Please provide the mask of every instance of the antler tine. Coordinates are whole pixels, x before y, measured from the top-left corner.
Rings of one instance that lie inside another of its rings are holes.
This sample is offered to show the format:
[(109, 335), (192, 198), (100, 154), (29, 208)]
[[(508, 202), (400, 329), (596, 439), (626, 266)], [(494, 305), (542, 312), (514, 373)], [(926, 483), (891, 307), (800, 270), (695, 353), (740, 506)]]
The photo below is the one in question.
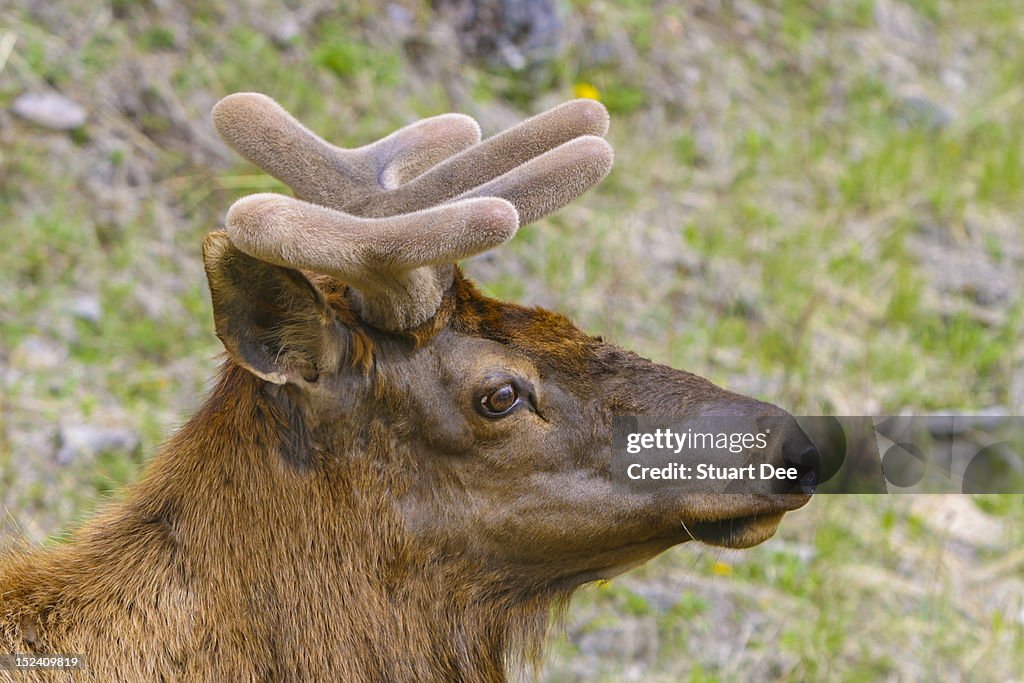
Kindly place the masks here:
[(610, 144), (602, 138), (594, 136), (582, 136), (532, 159), (497, 178), (460, 195), (457, 199), (492, 196), (506, 199), (518, 208), (520, 225), (525, 225), (553, 212), (572, 201), (607, 176), (613, 166), (614, 152)]
[(245, 158), (288, 185), (298, 197), (340, 210), (399, 184), (481, 140), (479, 126), (471, 117), (459, 114), (445, 114), (413, 123), (370, 145), (354, 149), (344, 149), (328, 143), (303, 125), (274, 100), (260, 93), (237, 93), (225, 97), (214, 106), (212, 116), (215, 127), (222, 138)]
[(384, 330), (397, 331), (412, 329), (435, 315), (452, 278), (452, 263), (492, 248), (510, 239), (518, 229), (519, 219), (515, 207), (506, 200), (491, 197), (466, 199), (401, 216), (371, 219), (356, 217), (319, 205), (275, 194), (255, 194), (236, 201), (228, 211), (227, 232), (235, 246), (257, 259), (283, 266), (323, 273), (339, 278), (353, 287), (360, 318)]
[(394, 189), (446, 159), (478, 143), (482, 137), (480, 127), (472, 117), (463, 114), (449, 113), (424, 119), (406, 126), (378, 141), (357, 149), (352, 152), (375, 162), (379, 170), (377, 179), (381, 189), (386, 191)]
[[(609, 115), (601, 103), (591, 100), (573, 100), (533, 117), (480, 143), (478, 126), (471, 118), (453, 114), (439, 116), (408, 126), (375, 143), (354, 150), (338, 148), (312, 133), (270, 98), (253, 92), (228, 96), (214, 107), (213, 120), (222, 137), (244, 156), (291, 187), (300, 198), (360, 216), (382, 217), (417, 211), (470, 192), (522, 166), (541, 172), (547, 167), (526, 163), (579, 137), (606, 135)], [(563, 201), (547, 201), (541, 213), (527, 189), (541, 185), (525, 168), (496, 185), (515, 204), (522, 217), (539, 218), (579, 195), (585, 188), (564, 195)], [(604, 173), (591, 174), (597, 182), (610, 170), (610, 155), (602, 151), (587, 162), (598, 167), (607, 167)], [(578, 148), (595, 153), (594, 145)]]
[[(447, 201), (462, 194), (474, 191), (493, 180), (515, 171), (501, 186), (507, 193), (504, 197), (515, 204), (521, 216), (531, 215), (530, 222), (560, 207), (579, 194), (565, 195), (565, 201), (550, 206), (550, 210), (538, 214), (521, 201), (530, 199), (525, 186), (535, 187), (531, 173), (545, 167), (533, 163), (545, 154), (582, 137), (599, 138), (607, 133), (609, 121), (607, 111), (598, 101), (581, 99), (568, 102), (528, 119), (449, 158), (407, 183), (387, 193), (367, 198), (356, 207), (362, 215), (381, 216), (415, 210)], [(572, 148), (582, 150), (593, 151), (593, 148)]]

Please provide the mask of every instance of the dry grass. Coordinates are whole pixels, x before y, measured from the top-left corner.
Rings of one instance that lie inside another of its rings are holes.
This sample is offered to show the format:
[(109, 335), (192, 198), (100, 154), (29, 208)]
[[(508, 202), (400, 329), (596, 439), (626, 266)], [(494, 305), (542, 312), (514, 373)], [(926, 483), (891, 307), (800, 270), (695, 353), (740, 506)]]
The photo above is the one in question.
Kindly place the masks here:
[[(197, 405), (218, 354), (198, 252), (200, 241), (236, 195), (278, 186), (233, 159), (212, 133), (206, 114), (220, 96), (239, 89), (269, 92), (331, 140), (356, 145), (420, 116), (456, 108), (475, 115), (489, 131), (588, 88), (612, 107), (616, 171), (597, 191), (468, 267), (496, 294), (569, 312), (585, 328), (656, 358), (800, 412), (854, 414), (999, 405), (1014, 413), (1024, 408), (1024, 371), (1021, 360), (1024, 164), (1017, 139), (1024, 126), (1020, 3), (777, 0), (767, 3), (572, 3), (567, 46), (554, 60), (523, 73), (469, 65), (459, 57), (450, 25), (411, 0), (400, 23), (376, 13), (373, 3), (314, 3), (294, 13), (270, 3), (92, 3), (69, 1), (0, 7), (0, 219), (8, 245), (0, 255), (0, 495), (6, 531), (37, 541), (58, 534), (110, 490), (135, 476), (147, 453)], [(1013, 496), (971, 504), (987, 536), (953, 535), (946, 513), (975, 516), (953, 503), (917, 510), (910, 499), (823, 497), (787, 521), (778, 539), (744, 554), (682, 548), (611, 584), (586, 591), (576, 602), (545, 676), (560, 680), (1013, 680), (1024, 668), (1023, 503)], [(62, 91), (88, 108), (88, 124), (68, 134), (43, 131), (11, 116), (8, 105), (23, 91)], [(142, 435), (139, 452), (90, 454), (59, 463), (54, 440), (62, 424), (127, 426)], [(81, 315), (82, 302), (100, 304), (99, 317)], [(285, 18), (297, 22), (293, 36), (278, 35)]]

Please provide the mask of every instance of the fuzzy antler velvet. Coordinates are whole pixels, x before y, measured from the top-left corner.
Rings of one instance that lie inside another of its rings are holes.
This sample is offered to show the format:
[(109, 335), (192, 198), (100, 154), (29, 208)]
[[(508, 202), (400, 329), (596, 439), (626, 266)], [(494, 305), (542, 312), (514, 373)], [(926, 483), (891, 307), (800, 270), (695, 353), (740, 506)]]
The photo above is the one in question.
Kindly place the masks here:
[(514, 236), (517, 228), (563, 207), (608, 174), (614, 157), (610, 146), (600, 136), (607, 132), (608, 116), (602, 105), (589, 99), (567, 102), (481, 142), (478, 124), (466, 115), (447, 114), (416, 122), (368, 146), (342, 150), (318, 137), (267, 96), (239, 92), (217, 103), (212, 116), (219, 134), (242, 155), (292, 188), (298, 199), (266, 194), (242, 198), (228, 212), (227, 230), (235, 246), (254, 257), (280, 265), (331, 274), (352, 286), (362, 319), (384, 330), (401, 331), (420, 325), (434, 315), (450, 282), (455, 261), (493, 248)]

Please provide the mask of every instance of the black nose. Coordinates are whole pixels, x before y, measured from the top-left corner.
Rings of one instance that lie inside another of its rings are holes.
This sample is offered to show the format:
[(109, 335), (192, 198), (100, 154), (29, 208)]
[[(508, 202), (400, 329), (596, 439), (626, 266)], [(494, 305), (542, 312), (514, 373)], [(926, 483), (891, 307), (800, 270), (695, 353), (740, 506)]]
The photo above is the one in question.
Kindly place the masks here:
[(819, 451), (801, 431), (788, 437), (782, 446), (782, 456), (785, 467), (797, 469), (797, 475), (793, 492), (813, 494), (819, 481), (822, 460)]

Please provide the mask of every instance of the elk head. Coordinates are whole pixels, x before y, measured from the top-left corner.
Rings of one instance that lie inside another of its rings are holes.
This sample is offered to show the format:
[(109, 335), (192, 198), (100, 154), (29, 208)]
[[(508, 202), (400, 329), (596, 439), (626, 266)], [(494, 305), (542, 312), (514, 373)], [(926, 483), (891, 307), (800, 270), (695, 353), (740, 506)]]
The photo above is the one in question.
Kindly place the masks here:
[[(784, 513), (806, 504), (813, 486), (814, 447), (781, 408), (726, 391), (693, 374), (661, 366), (583, 332), (558, 313), (492, 300), (475, 289), (454, 264), (510, 240), (520, 227), (568, 203), (607, 174), (612, 164), (604, 107), (593, 101), (570, 102), (482, 142), (472, 118), (448, 115), (422, 121), (364, 148), (341, 150), (320, 139), (265, 96), (241, 93), (224, 99), (213, 112), (218, 132), (240, 153), (287, 184), (299, 198), (264, 193), (240, 199), (228, 211), (227, 230), (210, 234), (203, 249), (218, 331), (235, 371), (249, 374), (265, 404), (260, 414), (281, 416), (277, 447), (284, 477), (337, 480), (347, 522), (391, 539), (390, 550), (377, 549), (384, 565), (414, 556), (461, 566), (460, 583), (472, 574), (493, 593), (524, 595), (569, 589), (622, 571), (690, 539), (734, 548), (750, 546), (771, 537)], [(768, 485), (739, 494), (639, 490), (612, 472), (612, 419), (621, 414), (778, 418), (782, 423), (761, 448), (732, 455), (736, 466), (758, 461), (799, 468), (800, 482), (785, 490)]]

